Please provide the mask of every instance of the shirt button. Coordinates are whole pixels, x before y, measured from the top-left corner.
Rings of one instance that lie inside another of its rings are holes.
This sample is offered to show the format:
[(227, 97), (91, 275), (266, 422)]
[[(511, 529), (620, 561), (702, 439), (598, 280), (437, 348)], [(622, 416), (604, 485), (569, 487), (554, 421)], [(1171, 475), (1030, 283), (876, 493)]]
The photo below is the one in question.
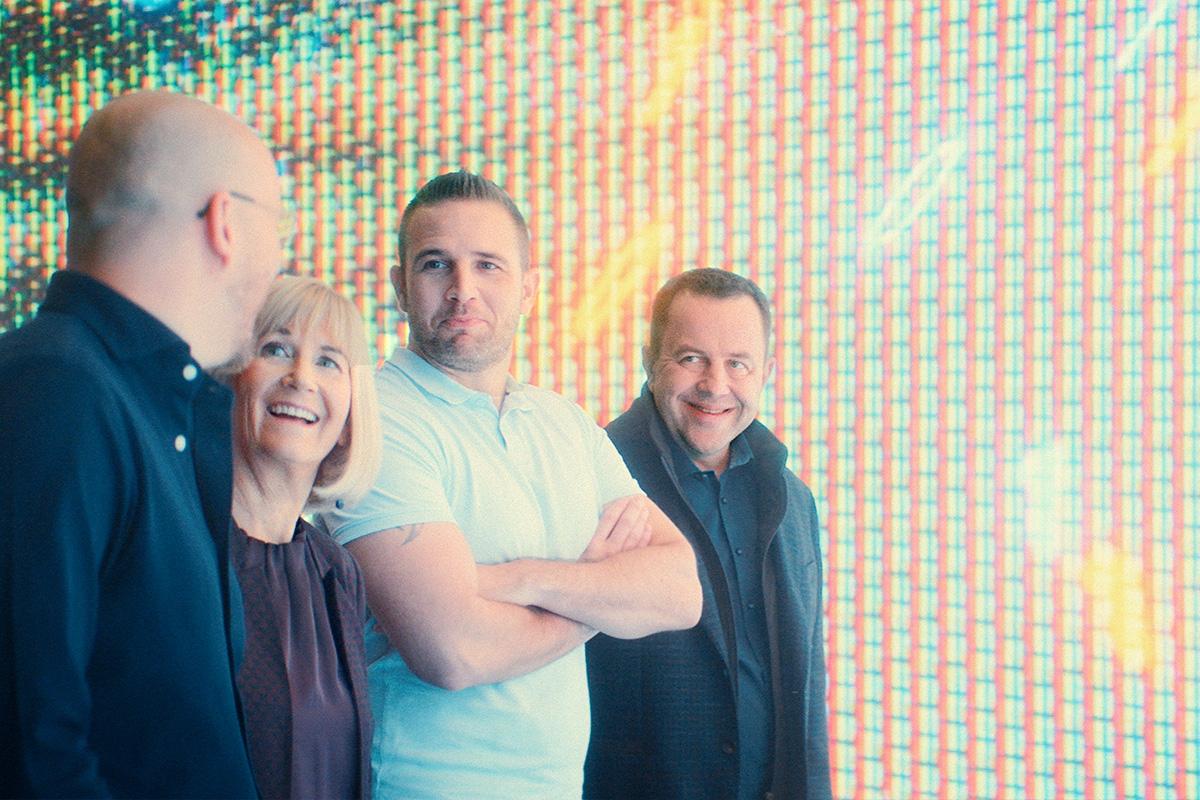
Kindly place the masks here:
[(720, 502), (723, 504), (727, 504), (728, 500), (728, 498), (726, 497), (722, 497)]
[(186, 437), (181, 434), (175, 437), (174, 444), (175, 448), (178, 452), (182, 452), (185, 450), (187, 443)]
[(735, 751), (735, 747), (733, 743), (729, 741), (726, 741), (721, 744), (721, 748), (722, 752), (728, 755), (732, 755)]
[(735, 553), (740, 556), (744, 554), (744, 549), (742, 548), (735, 548)]
[(183, 367), (182, 374), (184, 379), (188, 381), (194, 380), (198, 374), (198, 369), (194, 364), (188, 363)]

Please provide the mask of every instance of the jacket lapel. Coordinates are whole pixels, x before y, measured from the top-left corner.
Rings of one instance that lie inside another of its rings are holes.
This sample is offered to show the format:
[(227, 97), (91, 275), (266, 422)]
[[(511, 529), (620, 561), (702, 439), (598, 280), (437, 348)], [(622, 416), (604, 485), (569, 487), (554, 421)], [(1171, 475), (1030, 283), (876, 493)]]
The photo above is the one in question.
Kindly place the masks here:
[[(658, 458), (653, 461), (655, 468), (653, 475), (645, 475), (648, 485), (642, 487), (658, 502), (662, 510), (677, 526), (695, 550), (705, 606), (716, 609), (718, 614), (702, 614), (699, 626), (707, 635), (725, 663), (736, 693), (736, 643), (730, 596), (719, 558), (712, 540), (686, 499), (672, 465), (669, 445), (651, 404), (652, 421), (647, 427)], [(638, 402), (646, 400), (649, 396), (643, 396)]]

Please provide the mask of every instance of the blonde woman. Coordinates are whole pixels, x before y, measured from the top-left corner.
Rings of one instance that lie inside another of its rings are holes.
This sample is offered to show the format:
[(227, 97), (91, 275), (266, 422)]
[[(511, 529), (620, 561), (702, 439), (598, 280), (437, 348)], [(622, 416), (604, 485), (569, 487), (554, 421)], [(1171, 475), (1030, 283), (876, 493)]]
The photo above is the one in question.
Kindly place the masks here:
[(231, 380), (235, 395), (232, 559), (243, 594), (246, 640), (238, 681), (244, 707), (252, 768), (263, 797), (366, 797), (369, 791), (370, 712), (366, 689), (363, 637), (367, 608), (361, 573), (348, 552), (302, 518), (303, 513), (355, 500), (370, 487), (380, 462), (380, 430), (373, 375), (359, 313), (352, 303), (317, 280), (285, 276), (275, 282), (256, 321), (253, 357)]

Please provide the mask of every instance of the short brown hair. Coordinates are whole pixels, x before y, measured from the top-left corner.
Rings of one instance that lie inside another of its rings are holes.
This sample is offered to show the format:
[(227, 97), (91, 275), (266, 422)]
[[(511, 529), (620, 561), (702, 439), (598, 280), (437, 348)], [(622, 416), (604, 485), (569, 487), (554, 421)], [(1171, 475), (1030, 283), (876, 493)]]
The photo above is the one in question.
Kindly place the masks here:
[(518, 228), (523, 269), (530, 266), (530, 236), (528, 226), (524, 217), (509, 194), (494, 182), (480, 175), (464, 170), (459, 170), (435, 177), (422, 186), (408, 203), (402, 215), (398, 236), (398, 253), (401, 270), (405, 269), (406, 238), (412, 215), (418, 209), (454, 200), (479, 200), (493, 202), (504, 208)]
[(710, 268), (698, 268), (683, 272), (667, 281), (656, 294), (653, 304), (649, 343), (645, 363), (647, 371), (656, 363), (660, 354), (663, 335), (674, 298), (682, 292), (719, 299), (723, 299), (744, 295), (754, 300), (761, 313), (764, 329), (764, 339), (769, 351), (771, 336), (771, 310), (769, 301), (760, 288), (749, 279), (726, 270)]

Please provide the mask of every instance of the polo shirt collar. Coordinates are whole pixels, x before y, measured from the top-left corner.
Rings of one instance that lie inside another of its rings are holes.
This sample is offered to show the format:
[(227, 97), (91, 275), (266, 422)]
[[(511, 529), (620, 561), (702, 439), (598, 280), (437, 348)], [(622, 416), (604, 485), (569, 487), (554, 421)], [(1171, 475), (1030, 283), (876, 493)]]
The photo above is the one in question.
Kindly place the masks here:
[[(426, 393), (450, 405), (459, 405), (482, 398), (492, 407), (492, 399), (488, 394), (466, 387), (406, 347), (398, 345), (389, 361)], [(505, 390), (507, 394), (504, 405), (504, 410), (527, 410), (532, 408), (531, 399), (527, 397), (526, 387), (509, 375), (506, 379)]]
[(69, 270), (58, 270), (51, 278), (45, 299), (38, 312), (66, 313), (77, 318), (94, 331), (117, 360), (134, 360), (150, 354), (168, 350), (183, 360), (190, 360), (190, 347), (179, 335), (143, 308), (103, 283), (80, 272)]

